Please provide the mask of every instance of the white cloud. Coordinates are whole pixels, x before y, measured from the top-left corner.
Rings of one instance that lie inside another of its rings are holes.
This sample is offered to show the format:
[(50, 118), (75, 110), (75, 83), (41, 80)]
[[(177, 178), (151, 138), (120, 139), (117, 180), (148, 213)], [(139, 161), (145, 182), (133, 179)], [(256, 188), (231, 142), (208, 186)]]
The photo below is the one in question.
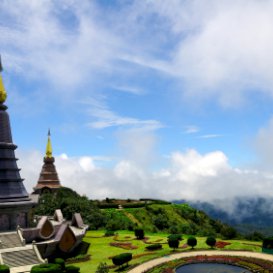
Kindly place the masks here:
[(199, 138), (203, 139), (216, 138), (223, 137), (223, 135), (219, 134), (205, 134), (207, 135), (203, 135), (196, 137)]
[[(131, 160), (123, 159), (119, 160), (111, 169), (104, 167), (98, 167), (93, 157), (71, 157), (62, 155), (56, 157), (56, 167), (63, 186), (71, 187), (79, 193), (84, 194), (93, 199), (102, 199), (106, 197), (125, 198), (158, 198), (170, 200), (179, 199), (184, 199), (208, 201), (219, 200), (226, 200), (241, 196), (244, 197), (272, 196), (273, 188), (273, 177), (272, 173), (265, 173), (258, 170), (252, 170), (233, 168), (228, 164), (228, 159), (224, 153), (220, 151), (211, 152), (203, 155), (194, 150), (189, 150), (183, 153), (177, 152), (172, 154), (168, 166), (157, 171), (153, 172), (147, 168)], [(18, 154), (20, 159), (18, 163), (22, 169), (21, 174), (26, 179), (24, 184), (30, 192), (32, 188), (36, 184), (42, 164), (43, 155), (37, 152), (20, 153)], [(219, 203), (219, 206), (224, 207), (229, 206), (224, 201)]]
[(117, 85), (119, 86), (115, 85), (117, 86), (112, 86), (113, 89), (123, 92), (132, 94), (137, 95), (143, 95), (144, 93), (144, 92), (141, 88), (129, 86), (123, 86)]
[(184, 133), (187, 134), (192, 134), (196, 133), (200, 131), (200, 128), (194, 125), (188, 125), (190, 126), (186, 126), (185, 129)]
[[(273, 43), (272, 23), (273, 1), (240, 0), (236, 1), (197, 0), (189, 1), (133, 1), (128, 5), (120, 4), (118, 9), (114, 7), (107, 9), (107, 19), (103, 7), (98, 3), (83, 0), (80, 5), (75, 1), (36, 1), (16, 0), (12, 2), (4, 1), (1, 5), (0, 17), (1, 51), (4, 63), (8, 70), (15, 70), (24, 76), (38, 81), (45, 80), (55, 86), (54, 91), (65, 95), (77, 90), (77, 96), (81, 93), (93, 93), (97, 82), (104, 83), (109, 78), (128, 77), (118, 89), (136, 94), (142, 93), (140, 89), (130, 87), (130, 79), (138, 77), (140, 71), (146, 73), (145, 67), (159, 71), (170, 76), (174, 80), (183, 82), (183, 94), (196, 100), (207, 98), (218, 101), (225, 106), (237, 106), (252, 92), (261, 92), (273, 96), (272, 81), (273, 59), (270, 53)], [(108, 123), (99, 123), (94, 126), (103, 127)], [(82, 88), (87, 86), (92, 88)]]
[(156, 130), (163, 127), (162, 123), (156, 120), (141, 120), (136, 118), (121, 116), (109, 109), (107, 105), (97, 100), (90, 99), (84, 103), (88, 104), (90, 107), (89, 112), (90, 116), (96, 121), (89, 122), (88, 126), (95, 129), (102, 129), (110, 127), (131, 127), (140, 129), (145, 130)]

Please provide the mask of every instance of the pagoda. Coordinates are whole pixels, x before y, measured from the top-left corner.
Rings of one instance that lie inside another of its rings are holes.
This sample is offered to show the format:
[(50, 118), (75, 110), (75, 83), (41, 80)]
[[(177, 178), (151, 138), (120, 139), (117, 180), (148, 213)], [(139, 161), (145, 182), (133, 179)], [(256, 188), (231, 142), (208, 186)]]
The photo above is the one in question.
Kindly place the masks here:
[(3, 69), (0, 55), (0, 231), (4, 231), (15, 230), (18, 225), (22, 227), (27, 227), (29, 223), (29, 211), (35, 204), (35, 202), (31, 200), (25, 188), (20, 175), (20, 170), (17, 166), (17, 159), (15, 156), (15, 151), (17, 146), (13, 144), (9, 116), (7, 112), (8, 107), (4, 104), (6, 100), (7, 96), (4, 86), (1, 73)]
[(60, 183), (60, 182), (56, 168), (54, 164), (55, 159), (52, 155), (52, 149), (50, 131), (49, 129), (48, 134), (48, 139), (46, 149), (46, 153), (44, 158), (44, 162), (37, 184), (33, 189), (34, 189), (34, 194), (53, 193), (57, 191), (58, 189), (62, 187)]

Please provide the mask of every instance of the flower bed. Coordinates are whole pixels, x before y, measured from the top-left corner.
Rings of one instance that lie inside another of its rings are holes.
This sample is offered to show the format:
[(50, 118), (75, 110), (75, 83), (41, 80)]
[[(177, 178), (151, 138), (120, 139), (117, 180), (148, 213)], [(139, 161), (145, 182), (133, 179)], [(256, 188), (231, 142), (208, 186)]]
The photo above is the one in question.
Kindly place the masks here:
[(178, 248), (184, 249), (189, 247), (188, 244), (183, 244), (183, 245)]
[(176, 268), (183, 265), (197, 263), (216, 263), (229, 264), (239, 266), (247, 269), (254, 272), (254, 271), (265, 272), (272, 272), (273, 270), (273, 263), (269, 261), (264, 260), (255, 258), (241, 257), (233, 256), (215, 255), (211, 256), (201, 255), (197, 255), (199, 256), (192, 257), (188, 257), (181, 259), (172, 261), (159, 266), (149, 270), (144, 273), (146, 273), (165, 272), (162, 270), (170, 269), (174, 270)]
[[(119, 236), (120, 235), (116, 234), (115, 235), (113, 238), (113, 240), (122, 242), (126, 241), (124, 242), (128, 241), (132, 241), (135, 239), (131, 238), (133, 237), (127, 236), (123, 239), (119, 238)], [(128, 237), (130, 238), (127, 238)]]
[(162, 244), (167, 244), (167, 242), (160, 242), (164, 239), (158, 239), (154, 241), (148, 241), (149, 239), (149, 237), (143, 237), (145, 238), (141, 240), (146, 244), (153, 244), (157, 243)]
[(82, 255), (82, 254), (75, 257), (68, 258), (65, 262), (66, 264), (70, 264), (74, 263), (83, 262), (90, 260), (91, 257), (90, 254), (86, 254)]
[(226, 246), (231, 244), (232, 243), (222, 241), (218, 241), (217, 243), (216, 241), (215, 247), (220, 248), (224, 248)]
[(131, 244), (133, 243), (127, 242), (121, 243), (119, 242), (112, 242), (108, 244), (111, 246), (118, 247), (123, 249), (130, 250), (137, 249), (138, 247)]

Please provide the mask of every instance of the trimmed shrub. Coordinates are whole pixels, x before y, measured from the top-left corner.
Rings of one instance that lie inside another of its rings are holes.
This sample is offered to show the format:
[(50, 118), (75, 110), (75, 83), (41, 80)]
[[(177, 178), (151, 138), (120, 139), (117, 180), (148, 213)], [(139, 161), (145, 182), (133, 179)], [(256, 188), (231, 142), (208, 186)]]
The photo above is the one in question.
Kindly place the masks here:
[(197, 239), (194, 237), (192, 236), (188, 238), (187, 243), (188, 245), (192, 247), (192, 250), (197, 244)]
[(114, 265), (120, 266), (124, 264), (125, 263), (129, 264), (128, 263), (131, 259), (132, 261), (132, 253), (123, 253), (118, 255), (117, 255), (112, 258), (112, 261)]
[(169, 247), (174, 249), (174, 250), (179, 247), (179, 240), (176, 238), (170, 238), (169, 237), (168, 242)]
[(44, 264), (36, 265), (31, 268), (31, 273), (61, 273), (62, 271), (61, 266), (59, 264), (55, 264), (49, 263), (48, 264)]
[(107, 230), (104, 235), (106, 237), (114, 236), (115, 234), (115, 232), (111, 230)]
[(0, 265), (0, 272), (3, 273), (10, 273), (10, 270), (8, 266), (6, 265)]
[(148, 246), (146, 246), (147, 251), (148, 250), (155, 250), (162, 249), (162, 245), (160, 244), (152, 244)]
[(139, 239), (144, 239), (144, 230), (142, 229), (135, 229), (135, 235), (137, 238), (137, 239), (141, 240)]
[(168, 239), (176, 239), (180, 241), (183, 240), (182, 235), (180, 234), (172, 234), (168, 236)]
[(263, 241), (263, 243), (262, 247), (265, 248), (269, 249), (273, 249), (273, 237), (267, 237), (269, 238), (265, 238)]
[(136, 208), (145, 207), (145, 203), (132, 203), (128, 204), (129, 203), (121, 205), (124, 207), (122, 208)]
[(65, 261), (61, 258), (56, 258), (54, 261), (54, 263), (60, 265), (61, 269), (64, 270), (65, 268)]
[(206, 239), (206, 244), (212, 248), (216, 245), (216, 239), (213, 237), (211, 236)]
[(76, 266), (70, 265), (65, 267), (65, 272), (68, 273), (79, 273), (80, 272), (80, 268)]

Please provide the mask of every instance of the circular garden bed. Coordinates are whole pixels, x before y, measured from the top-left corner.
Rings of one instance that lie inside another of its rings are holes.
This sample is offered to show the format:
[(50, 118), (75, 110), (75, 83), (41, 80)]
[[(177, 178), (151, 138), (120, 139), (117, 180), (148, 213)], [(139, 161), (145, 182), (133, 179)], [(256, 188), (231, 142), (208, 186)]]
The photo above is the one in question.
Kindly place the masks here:
[(199, 255), (194, 257), (188, 257), (171, 261), (155, 267), (144, 272), (147, 273), (175, 273), (177, 268), (185, 265), (197, 263), (211, 263), (228, 264), (237, 266), (245, 268), (252, 272), (261, 272), (268, 273), (273, 271), (273, 262), (261, 259), (250, 257), (227, 256), (223, 255), (208, 256), (204, 255)]

